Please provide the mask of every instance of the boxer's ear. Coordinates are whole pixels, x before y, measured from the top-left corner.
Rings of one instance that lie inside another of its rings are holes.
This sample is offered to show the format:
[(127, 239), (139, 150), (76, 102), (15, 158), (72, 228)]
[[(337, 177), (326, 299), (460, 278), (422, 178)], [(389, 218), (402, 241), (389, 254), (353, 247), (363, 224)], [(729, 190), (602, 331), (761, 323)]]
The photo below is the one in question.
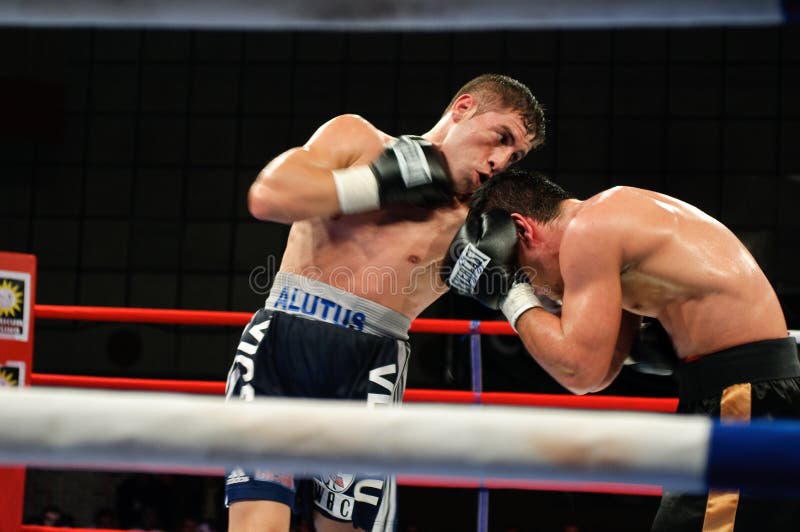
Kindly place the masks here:
[(467, 93), (459, 96), (453, 103), (450, 109), (452, 118), (454, 122), (459, 122), (472, 116), (477, 108), (477, 103), (474, 97), (471, 94)]
[(517, 230), (518, 241), (521, 246), (526, 248), (531, 246), (537, 234), (536, 228), (531, 219), (519, 213), (512, 213), (511, 216)]

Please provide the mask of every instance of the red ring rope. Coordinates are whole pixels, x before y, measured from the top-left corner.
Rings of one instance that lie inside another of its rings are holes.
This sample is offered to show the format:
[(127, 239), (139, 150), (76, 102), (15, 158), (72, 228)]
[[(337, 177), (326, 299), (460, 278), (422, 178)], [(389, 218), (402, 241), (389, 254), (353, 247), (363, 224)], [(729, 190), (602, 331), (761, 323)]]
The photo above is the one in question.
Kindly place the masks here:
[[(461, 403), (466, 404), (476, 403), (476, 396), (480, 404), (487, 404), (543, 407), (664, 412), (675, 412), (677, 405), (677, 398), (636, 398), (616, 396), (585, 396), (499, 392), (488, 392), (476, 393), (471, 391), (420, 389), (406, 389), (403, 400), (407, 402)], [(161, 391), (220, 395), (224, 393), (225, 383), (216, 381), (202, 381), (83, 376), (31, 373), (31, 381), (32, 385), (107, 389)]]
[[(675, 412), (677, 405), (677, 398), (636, 398), (612, 396), (584, 396), (495, 392), (484, 392), (419, 389), (406, 389), (403, 401), (472, 404), (476, 402), (484, 404), (613, 410), (631, 410), (661, 412)], [(253, 315), (246, 312), (108, 307), (86, 307), (36, 304), (34, 308), (34, 317), (46, 319), (77, 320), (112, 322), (226, 326), (244, 326)], [(500, 480), (496, 479), (445, 479), (429, 477), (402, 476), (398, 479), (400, 484), (424, 487), (440, 487), (550, 490), (639, 495), (660, 495), (661, 488), (656, 486), (597, 483)], [(131, 390), (164, 391), (205, 394), (224, 394), (224, 382), (64, 375), (32, 373), (30, 379), (32, 385)], [(409, 332), (422, 333), (512, 335), (516, 334), (506, 321), (483, 321), (474, 326), (471, 320), (415, 319)], [(27, 525), (20, 528), (24, 532), (49, 532), (62, 529)]]
[(20, 532), (67, 532), (71, 531), (76, 532), (122, 532), (117, 529), (100, 529), (94, 528), (90, 529), (82, 528), (60, 527), (54, 527), (35, 525), (22, 525), (20, 528)]
[[(35, 304), (34, 311), (36, 318), (48, 319), (137, 323), (153, 323), (186, 325), (245, 326), (249, 321), (253, 313), (224, 311), (190, 310), (112, 307), (71, 306)], [(477, 330), (473, 331), (471, 327), (472, 321), (468, 320), (438, 319), (415, 319), (411, 325), (410, 332), (420, 333), (467, 334), (474, 332), (495, 335), (515, 335), (516, 333), (506, 321), (484, 321), (479, 323)]]

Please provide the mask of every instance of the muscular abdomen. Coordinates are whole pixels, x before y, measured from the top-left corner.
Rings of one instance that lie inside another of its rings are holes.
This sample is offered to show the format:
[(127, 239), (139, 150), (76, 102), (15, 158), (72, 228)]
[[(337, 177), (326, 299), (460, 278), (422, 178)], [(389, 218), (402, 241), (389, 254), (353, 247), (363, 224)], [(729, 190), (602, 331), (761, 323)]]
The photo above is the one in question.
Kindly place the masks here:
[(313, 278), (383, 305), (413, 319), (444, 292), (445, 286), (439, 278), (437, 269), (453, 236), (463, 221), (464, 211), (460, 209), (440, 209), (431, 211), (421, 210), (383, 211), (328, 220), (315, 219), (295, 223), (291, 230), (280, 269)]

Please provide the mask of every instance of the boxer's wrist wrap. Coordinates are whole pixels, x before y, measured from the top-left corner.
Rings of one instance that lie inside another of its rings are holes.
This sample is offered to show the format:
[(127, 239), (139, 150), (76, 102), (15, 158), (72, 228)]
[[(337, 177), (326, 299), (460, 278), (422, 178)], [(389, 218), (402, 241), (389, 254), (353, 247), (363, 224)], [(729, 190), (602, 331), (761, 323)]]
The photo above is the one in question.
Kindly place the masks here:
[(500, 309), (516, 332), (516, 323), (519, 317), (526, 311), (532, 308), (544, 308), (541, 302), (534, 292), (533, 286), (526, 282), (520, 282), (514, 284), (500, 305)]
[(340, 209), (343, 214), (349, 214), (372, 211), (380, 208), (380, 198), (377, 180), (368, 166), (356, 166), (332, 171), (333, 177), (337, 192)]

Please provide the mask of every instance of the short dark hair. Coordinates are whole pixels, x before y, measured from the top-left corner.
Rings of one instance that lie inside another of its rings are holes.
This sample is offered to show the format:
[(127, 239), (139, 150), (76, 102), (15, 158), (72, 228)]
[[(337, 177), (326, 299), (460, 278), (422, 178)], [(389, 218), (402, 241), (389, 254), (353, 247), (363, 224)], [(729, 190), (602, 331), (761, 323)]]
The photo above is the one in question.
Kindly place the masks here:
[(562, 201), (575, 197), (542, 174), (531, 170), (512, 168), (493, 177), (476, 190), (473, 195), (470, 207), (470, 215), (477, 215), (495, 209), (501, 209), (509, 213), (519, 213), (542, 223), (549, 222), (559, 215)]
[(535, 136), (531, 147), (535, 148), (543, 144), (545, 140), (546, 125), (543, 107), (525, 84), (511, 77), (499, 74), (483, 74), (467, 82), (459, 89), (446, 108), (445, 113), (451, 109), (454, 103), (461, 95), (469, 93), (475, 96), (478, 106), (477, 112), (482, 113), (488, 111), (502, 109), (511, 109), (520, 113), (528, 134)]

